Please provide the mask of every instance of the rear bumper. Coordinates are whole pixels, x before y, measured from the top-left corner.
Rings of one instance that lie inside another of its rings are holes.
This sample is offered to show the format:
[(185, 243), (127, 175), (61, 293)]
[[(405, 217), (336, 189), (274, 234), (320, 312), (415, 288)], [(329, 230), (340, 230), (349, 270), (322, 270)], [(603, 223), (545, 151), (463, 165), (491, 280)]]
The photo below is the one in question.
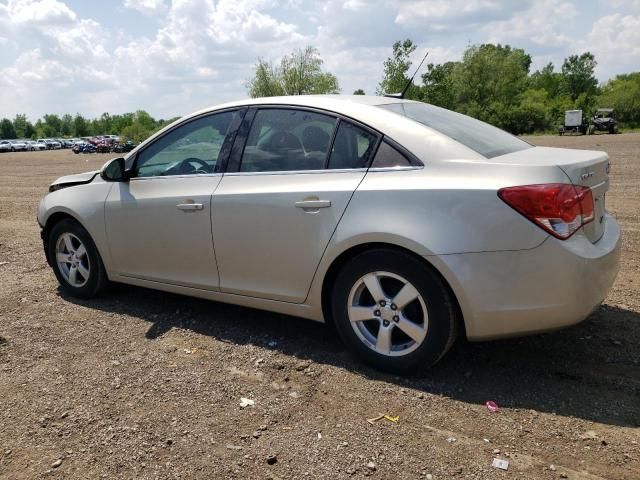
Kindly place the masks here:
[(593, 245), (583, 234), (577, 234), (564, 242), (551, 237), (534, 249), (518, 251), (474, 253), (429, 257), (446, 277), (458, 299), (464, 318), (467, 336), (471, 340), (482, 340), (530, 334), (562, 328), (582, 321), (604, 300), (615, 280), (619, 268), (621, 233), (615, 218), (607, 214), (604, 219), (604, 233), (601, 239)]

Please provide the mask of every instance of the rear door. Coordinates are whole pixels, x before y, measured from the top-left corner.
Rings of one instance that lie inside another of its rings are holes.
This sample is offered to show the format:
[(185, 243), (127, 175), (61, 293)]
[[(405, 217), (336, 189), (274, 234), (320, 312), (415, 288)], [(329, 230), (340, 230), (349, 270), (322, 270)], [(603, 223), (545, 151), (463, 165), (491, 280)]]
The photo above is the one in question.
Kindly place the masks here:
[(235, 142), (241, 144), (213, 197), (212, 222), (222, 292), (300, 303), (304, 301), (319, 261), (354, 191), (362, 180), (378, 142), (378, 135), (363, 126), (358, 126), (325, 113), (297, 108), (269, 108), (251, 110), (252, 124)]

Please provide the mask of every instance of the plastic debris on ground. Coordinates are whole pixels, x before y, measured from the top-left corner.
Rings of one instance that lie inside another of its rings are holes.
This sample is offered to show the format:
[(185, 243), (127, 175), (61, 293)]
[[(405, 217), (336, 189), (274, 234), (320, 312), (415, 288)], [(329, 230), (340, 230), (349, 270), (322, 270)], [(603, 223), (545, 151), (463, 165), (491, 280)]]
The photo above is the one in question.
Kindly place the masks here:
[(392, 416), (388, 414), (379, 413), (377, 417), (370, 418), (366, 421), (372, 425), (376, 422), (380, 420), (385, 419), (393, 423), (397, 423), (398, 422), (400, 417), (398, 416)]
[(247, 407), (248, 406), (253, 406), (255, 403), (255, 401), (251, 399), (243, 397), (241, 397), (240, 402), (240, 407), (243, 408)]
[(486, 401), (485, 404), (487, 408), (490, 412), (497, 413), (499, 410), (499, 408), (497, 404), (493, 401), (489, 400), (490, 401)]
[(509, 462), (506, 460), (501, 459), (497, 458), (494, 458), (492, 462), (492, 467), (503, 470), (508, 470)]

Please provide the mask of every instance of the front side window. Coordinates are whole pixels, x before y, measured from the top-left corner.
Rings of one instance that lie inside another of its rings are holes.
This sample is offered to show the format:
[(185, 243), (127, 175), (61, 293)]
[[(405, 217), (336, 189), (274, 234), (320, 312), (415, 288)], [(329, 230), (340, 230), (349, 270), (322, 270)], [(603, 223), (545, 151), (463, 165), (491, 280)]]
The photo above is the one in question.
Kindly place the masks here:
[(375, 135), (345, 121), (341, 121), (332, 150), (329, 165), (329, 169), (345, 169), (366, 168), (368, 164), (376, 144), (377, 138)]
[(308, 111), (291, 109), (262, 109), (257, 111), (248, 136), (242, 157), (240, 167), (241, 172), (291, 171), (302, 170), (315, 170), (324, 169), (337, 119), (331, 116)]
[(136, 166), (136, 177), (142, 177), (177, 175), (204, 174), (215, 173), (221, 150), (233, 119), (237, 112), (223, 112), (196, 119), (178, 127), (160, 138), (143, 150), (138, 156)]

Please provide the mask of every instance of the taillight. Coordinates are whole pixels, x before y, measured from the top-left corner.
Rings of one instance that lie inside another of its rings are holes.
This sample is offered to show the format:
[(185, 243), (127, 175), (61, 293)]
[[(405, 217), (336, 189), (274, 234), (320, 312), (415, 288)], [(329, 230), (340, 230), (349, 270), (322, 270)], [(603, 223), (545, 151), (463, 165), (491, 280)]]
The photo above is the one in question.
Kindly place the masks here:
[(577, 230), (594, 219), (594, 204), (591, 188), (582, 186), (575, 186), (568, 184), (538, 184), (503, 188), (498, 191), (498, 195), (503, 201), (530, 220), (559, 239), (567, 239)]

